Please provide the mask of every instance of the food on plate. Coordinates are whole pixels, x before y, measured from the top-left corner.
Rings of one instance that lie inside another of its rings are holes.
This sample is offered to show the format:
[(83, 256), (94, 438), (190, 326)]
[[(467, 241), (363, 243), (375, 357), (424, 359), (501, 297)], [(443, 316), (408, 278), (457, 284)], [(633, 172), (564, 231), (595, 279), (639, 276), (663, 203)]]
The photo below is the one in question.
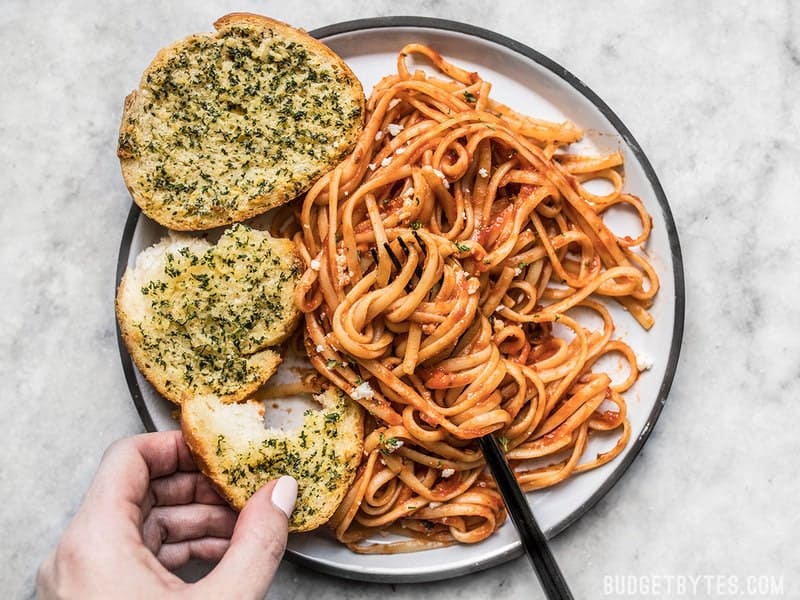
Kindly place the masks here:
[(124, 179), (135, 202), (148, 217), (173, 230), (202, 230), (242, 221), (295, 198), (350, 152), (363, 126), (364, 96), (360, 82), (340, 57), (309, 35), (284, 23), (256, 15), (235, 12), (214, 22), (216, 33), (196, 34), (162, 49), (145, 71), (138, 88), (126, 98), (117, 146)]
[[(487, 539), (506, 519), (502, 498), (485, 466), (477, 438), (496, 435), (524, 491), (549, 487), (611, 461), (623, 451), (631, 434), (624, 394), (637, 380), (641, 367), (633, 350), (615, 335), (610, 303), (618, 303), (646, 330), (654, 324), (650, 310), (660, 283), (644, 251), (652, 221), (640, 199), (624, 191), (623, 156), (618, 152), (588, 154), (572, 145), (584, 135), (572, 122), (553, 123), (525, 115), (493, 99), (491, 82), (442, 58), (433, 48), (413, 43), (400, 50), (396, 73), (380, 80), (365, 104), (360, 83), (340, 58), (302, 32), (263, 17), (233, 13), (216, 22), (217, 33), (192, 36), (160, 52), (126, 103), (118, 146), (126, 184), (146, 215), (175, 230), (195, 230), (238, 222), (283, 204), (269, 216), (272, 235), (238, 224), (224, 233), (217, 244), (174, 234), (144, 252), (122, 280), (116, 304), (122, 334), (138, 367), (164, 397), (182, 404), (181, 425), (195, 457), (229, 503), (239, 509), (258, 486), (286, 472), (298, 479), (300, 496), (290, 529), (305, 532), (328, 522), (340, 541), (359, 554), (407, 552)], [(323, 408), (306, 412), (301, 428), (287, 432), (264, 428), (265, 403), (252, 397), (282, 360), (275, 346), (288, 337), (300, 319), (307, 357), (329, 385), (314, 397)], [(612, 206), (638, 215), (642, 230), (634, 237), (614, 234), (603, 219)], [(606, 372), (609, 355), (628, 368), (623, 377)], [(590, 457), (589, 439), (604, 437), (608, 448)], [(597, 180), (605, 182), (608, 192), (591, 191)]]
[[(524, 491), (548, 487), (613, 460), (626, 446), (631, 433), (623, 394), (638, 378), (636, 355), (627, 344), (616, 338), (608, 303), (619, 303), (646, 329), (654, 323), (649, 310), (659, 286), (656, 272), (637, 247), (647, 242), (652, 220), (639, 199), (623, 191), (623, 157), (618, 151), (594, 156), (574, 152), (570, 145), (583, 135), (574, 123), (552, 123), (526, 116), (491, 98), (491, 83), (447, 61), (429, 47), (413, 43), (400, 50), (396, 72), (377, 83), (367, 103), (367, 123), (351, 155), (316, 182), (296, 205), (279, 209), (272, 231), (294, 238), (307, 267), (296, 290), (296, 302), (304, 314), (306, 349), (316, 370), (368, 410), (363, 460), (355, 480), (330, 522), (338, 539), (359, 553), (402, 552), (484, 540), (505, 521), (503, 503), (486, 468), (476, 439), (487, 434), (497, 435)], [(606, 209), (622, 206), (640, 216), (640, 236), (616, 236), (602, 220)], [(628, 366), (628, 375), (614, 379), (595, 363), (609, 354)], [(587, 440), (597, 435), (608, 437), (608, 450), (587, 457)], [(590, 192), (589, 180), (605, 180), (610, 191), (603, 195)], [(434, 76), (413, 65), (432, 64), (438, 72)], [(389, 532), (405, 536), (395, 541), (375, 536)]]
[(171, 234), (138, 255), (134, 267), (126, 270), (117, 293), (117, 315), (123, 339), (136, 365), (159, 393), (172, 402), (179, 403), (187, 396), (214, 394), (227, 402), (238, 401), (253, 393), (275, 372), (281, 360), (280, 352), (273, 349), (291, 334), (299, 321), (299, 311), (293, 301), (294, 289), (302, 269), (302, 262), (292, 241), (273, 237), (268, 233), (237, 224), (223, 233), (216, 244), (195, 236)]
[(213, 396), (193, 396), (186, 399), (181, 407), (181, 423), (185, 438), (202, 471), (235, 509), (240, 510), (251, 495), (266, 482), (286, 474), (293, 476), (298, 482), (298, 502), (289, 522), (290, 531), (307, 531), (318, 527), (328, 521), (349, 488), (361, 458), (363, 442), (363, 412), (360, 406), (331, 386), (313, 397), (321, 406), (320, 410), (306, 409), (301, 428), (288, 432), (264, 428), (263, 403), (255, 400), (236, 404), (226, 404)]

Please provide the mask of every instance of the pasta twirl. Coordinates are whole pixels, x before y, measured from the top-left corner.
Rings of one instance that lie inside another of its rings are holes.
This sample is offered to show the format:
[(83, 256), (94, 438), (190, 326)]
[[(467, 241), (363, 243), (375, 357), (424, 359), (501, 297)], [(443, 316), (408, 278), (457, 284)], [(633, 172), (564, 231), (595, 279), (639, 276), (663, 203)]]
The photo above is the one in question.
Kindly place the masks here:
[[(338, 538), (356, 552), (401, 552), (483, 540), (506, 520), (502, 500), (486, 470), (475, 438), (492, 432), (501, 439), (522, 488), (528, 491), (550, 486), (610, 461), (622, 451), (631, 435), (623, 395), (638, 378), (634, 351), (613, 336), (614, 324), (606, 303), (619, 302), (646, 329), (654, 323), (648, 310), (659, 287), (656, 272), (633, 247), (647, 241), (651, 219), (639, 199), (623, 192), (622, 155), (583, 156), (569, 153), (569, 145), (583, 135), (573, 123), (549, 123), (519, 113), (491, 98), (491, 83), (448, 62), (429, 47), (413, 44), (399, 52), (396, 73), (377, 84), (368, 102), (368, 123), (352, 154), (315, 184), (298, 205), (284, 211), (274, 227), (294, 238), (308, 266), (294, 297), (305, 316), (305, 345), (315, 369), (365, 407), (371, 417), (365, 440), (365, 454), (355, 482), (331, 521)], [(624, 203), (639, 215), (643, 227), (637, 239), (617, 237), (603, 222), (604, 210)], [(600, 357), (614, 352), (629, 364), (630, 376), (618, 383), (593, 367)], [(611, 431), (617, 440), (609, 451), (593, 457), (584, 456), (589, 437)], [(410, 55), (426, 58), (439, 70), (434, 76), (408, 67)], [(583, 184), (597, 178), (606, 180), (613, 191), (603, 196), (590, 193)], [(386, 544), (370, 543), (369, 538), (379, 531), (403, 534), (407, 539)], [(603, 325), (589, 330), (575, 315), (576, 310), (593, 312)]]

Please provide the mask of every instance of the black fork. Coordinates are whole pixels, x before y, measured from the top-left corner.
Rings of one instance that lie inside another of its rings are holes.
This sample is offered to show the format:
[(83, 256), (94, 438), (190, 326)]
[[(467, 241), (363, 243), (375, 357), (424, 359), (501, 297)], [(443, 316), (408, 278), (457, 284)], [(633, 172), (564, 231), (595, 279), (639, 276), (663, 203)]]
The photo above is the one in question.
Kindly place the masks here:
[[(547, 598), (553, 600), (571, 600), (573, 596), (551, 551), (546, 539), (533, 514), (531, 508), (514, 475), (496, 438), (491, 433), (483, 436), (479, 440), (484, 457), (496, 482), (510, 517), (518, 532), (522, 545), (532, 564)], [(397, 271), (402, 270), (402, 263), (387, 241), (383, 246)], [(427, 250), (423, 239), (413, 229), (412, 233), (424, 256)], [(408, 257), (410, 249), (402, 237), (397, 237), (398, 243)], [(376, 248), (371, 248), (371, 253), (376, 264), (380, 261)], [(418, 279), (422, 276), (422, 269), (418, 263), (414, 271)], [(404, 288), (410, 293), (415, 287), (410, 281)]]

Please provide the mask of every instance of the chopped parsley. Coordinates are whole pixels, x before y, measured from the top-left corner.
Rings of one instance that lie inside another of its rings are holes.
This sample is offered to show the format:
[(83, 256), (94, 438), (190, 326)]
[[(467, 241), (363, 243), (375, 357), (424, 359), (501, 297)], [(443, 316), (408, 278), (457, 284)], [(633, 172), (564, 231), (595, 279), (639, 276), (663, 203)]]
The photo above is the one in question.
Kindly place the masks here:
[(358, 442), (357, 433), (337, 424), (347, 422), (355, 409), (352, 403), (343, 394), (338, 394), (336, 404), (328, 411), (310, 409), (304, 412), (303, 426), (296, 435), (271, 435), (259, 441), (252, 441), (248, 447), (226, 448), (220, 462), (225, 461), (221, 471), (228, 485), (250, 495), (267, 482), (282, 475), (290, 475), (298, 481), (298, 501), (291, 517), (291, 524), (297, 526), (305, 524), (322, 510), (334, 510), (328, 506), (331, 494), (351, 478), (359, 459), (346, 449)]
[[(193, 36), (171, 47), (169, 57), (148, 70), (143, 85), (148, 95), (139, 94), (140, 104), (135, 104), (118, 139), (120, 157), (136, 161), (139, 174), (131, 187), (150, 191), (154, 205), (170, 212), (175, 220), (236, 215), (243, 198), (257, 198), (284, 188), (289, 198), (305, 190), (329, 164), (337, 162), (349, 149), (348, 144), (337, 144), (343, 133), (357, 127), (363, 117), (358, 96), (340, 92), (353, 83), (351, 74), (334, 65), (318, 62), (302, 45), (269, 31), (248, 27), (229, 27), (213, 38)], [(292, 170), (286, 165), (304, 165)]]
[(165, 255), (162, 277), (146, 283), (140, 290), (150, 310), (136, 326), (140, 333), (146, 364), (157, 366), (168, 373), (170, 387), (179, 386), (195, 393), (211, 393), (222, 396), (234, 393), (244, 385), (262, 380), (261, 367), (250, 357), (274, 342), (293, 315), (285, 310), (293, 310), (292, 292), (299, 277), (299, 270), (290, 257), (280, 256), (272, 249), (270, 236), (236, 224), (223, 234), (216, 246), (203, 250), (187, 245)]

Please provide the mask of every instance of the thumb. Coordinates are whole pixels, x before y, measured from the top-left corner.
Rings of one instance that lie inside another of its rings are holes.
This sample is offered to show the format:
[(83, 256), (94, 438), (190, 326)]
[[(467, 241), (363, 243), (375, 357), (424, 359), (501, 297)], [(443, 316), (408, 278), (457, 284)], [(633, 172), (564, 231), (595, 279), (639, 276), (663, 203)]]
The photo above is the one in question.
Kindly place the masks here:
[(288, 531), (288, 518), (294, 509), (297, 493), (297, 483), (291, 476), (284, 476), (263, 486), (249, 499), (238, 518), (229, 547), (217, 566), (201, 581), (204, 597), (243, 598), (263, 599), (284, 554)]

